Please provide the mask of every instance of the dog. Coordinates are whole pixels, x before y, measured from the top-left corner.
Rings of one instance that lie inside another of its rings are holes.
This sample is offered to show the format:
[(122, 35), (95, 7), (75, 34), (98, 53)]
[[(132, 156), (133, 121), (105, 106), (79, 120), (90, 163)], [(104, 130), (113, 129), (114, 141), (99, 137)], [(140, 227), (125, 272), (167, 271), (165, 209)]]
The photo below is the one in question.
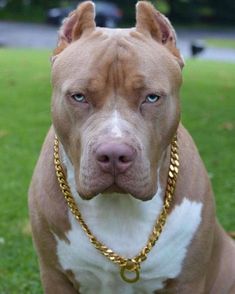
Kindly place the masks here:
[(233, 241), (225, 232), (216, 219), (214, 199), (210, 182), (193, 140), (180, 122), (180, 104), (179, 93), (182, 80), (183, 59), (176, 45), (176, 34), (169, 20), (154, 8), (149, 2), (139, 1), (136, 7), (136, 27), (128, 29), (112, 29), (96, 27), (94, 3), (88, 1), (81, 4), (65, 20), (59, 32), (58, 44), (52, 58), (52, 125), (45, 140), (33, 177), (29, 192), (29, 207), (34, 242), (39, 259), (41, 278), (44, 292), (48, 294), (99, 293), (105, 294), (179, 293), (230, 294), (235, 293), (235, 246)]

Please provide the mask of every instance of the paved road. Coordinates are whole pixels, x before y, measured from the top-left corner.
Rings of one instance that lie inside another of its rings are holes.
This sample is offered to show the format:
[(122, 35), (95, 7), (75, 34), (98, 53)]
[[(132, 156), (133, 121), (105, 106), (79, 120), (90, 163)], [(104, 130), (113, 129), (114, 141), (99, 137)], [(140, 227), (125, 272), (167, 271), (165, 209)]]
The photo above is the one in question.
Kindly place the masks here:
[(48, 48), (50, 49), (55, 47), (57, 38), (57, 32), (58, 28), (52, 26), (35, 24), (22, 23), (10, 22), (6, 22), (0, 21), (0, 45), (5, 47), (22, 48)]
[[(208, 30), (188, 29), (190, 30), (182, 29), (177, 29), (178, 41), (178, 45), (184, 57), (187, 58), (191, 56), (190, 49), (191, 42), (195, 42), (195, 40), (203, 40), (207, 38), (212, 38), (231, 39), (235, 40), (235, 27), (234, 29), (220, 30)], [(235, 49), (217, 48), (209, 47), (201, 54), (200, 54), (199, 58), (213, 60), (218, 60), (231, 62), (235, 62)]]
[[(0, 46), (8, 47), (21, 48), (46, 48), (51, 49), (55, 47), (57, 38), (57, 32), (59, 28), (42, 24), (29, 24), (12, 22), (8, 22), (0, 21)], [(199, 39), (212, 38), (228, 38), (235, 39), (235, 28), (232, 30), (221, 30), (215, 31), (195, 30), (177, 29), (178, 37), (178, 45), (184, 57), (186, 58), (190, 57), (190, 46), (191, 42)], [(205, 59), (220, 60), (227, 61), (235, 63), (235, 50), (230, 49), (208, 48), (198, 57)]]

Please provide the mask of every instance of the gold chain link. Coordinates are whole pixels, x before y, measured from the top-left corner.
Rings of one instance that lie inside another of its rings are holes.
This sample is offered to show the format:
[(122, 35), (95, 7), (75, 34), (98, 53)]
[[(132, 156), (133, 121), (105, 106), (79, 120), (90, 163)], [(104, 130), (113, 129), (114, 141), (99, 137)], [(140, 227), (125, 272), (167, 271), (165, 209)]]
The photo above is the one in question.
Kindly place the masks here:
[[(170, 164), (168, 174), (167, 185), (165, 195), (164, 203), (160, 215), (155, 224), (152, 232), (149, 237), (148, 241), (146, 245), (141, 251), (140, 253), (131, 259), (128, 259), (119, 255), (105, 245), (96, 238), (91, 231), (85, 222), (73, 197), (70, 188), (68, 184), (60, 161), (59, 154), (59, 140), (55, 135), (54, 144), (54, 162), (56, 174), (61, 190), (68, 205), (71, 211), (75, 218), (80, 224), (85, 233), (88, 237), (90, 241), (94, 246), (98, 250), (106, 257), (115, 264), (119, 265), (121, 269), (120, 274), (123, 280), (130, 283), (133, 283), (139, 280), (140, 265), (143, 261), (147, 259), (147, 254), (151, 251), (155, 244), (158, 240), (161, 233), (166, 222), (167, 216), (169, 212), (176, 184), (177, 174), (178, 176), (179, 162), (177, 136), (175, 135), (172, 141), (171, 145)], [(134, 272), (134, 277), (129, 278), (126, 272)]]

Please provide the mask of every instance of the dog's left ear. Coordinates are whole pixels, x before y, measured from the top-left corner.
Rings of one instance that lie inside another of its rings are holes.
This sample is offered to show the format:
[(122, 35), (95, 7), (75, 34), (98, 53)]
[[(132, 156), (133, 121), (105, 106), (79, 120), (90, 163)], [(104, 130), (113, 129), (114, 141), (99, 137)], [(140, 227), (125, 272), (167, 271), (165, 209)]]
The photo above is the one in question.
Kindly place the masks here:
[(151, 3), (144, 1), (139, 1), (136, 6), (136, 30), (141, 33), (149, 35), (155, 40), (159, 43), (166, 47), (176, 58), (181, 68), (184, 66), (184, 61), (179, 51), (176, 46), (176, 35), (175, 31), (170, 22), (165, 16), (155, 9)]
[(59, 31), (58, 42), (57, 46), (53, 53), (52, 62), (56, 57), (62, 51), (73, 42), (77, 40), (82, 37), (82, 35), (88, 34), (95, 30), (96, 25), (94, 20), (95, 18), (95, 6), (93, 2), (89, 1), (85, 1), (78, 6), (76, 10), (72, 11), (69, 15), (64, 21)]

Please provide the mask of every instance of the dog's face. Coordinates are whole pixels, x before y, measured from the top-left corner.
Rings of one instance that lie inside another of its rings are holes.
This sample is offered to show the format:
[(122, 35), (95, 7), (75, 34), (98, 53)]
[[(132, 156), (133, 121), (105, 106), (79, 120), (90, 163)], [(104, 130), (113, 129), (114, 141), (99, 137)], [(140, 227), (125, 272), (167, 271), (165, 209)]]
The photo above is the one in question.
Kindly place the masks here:
[(157, 188), (157, 173), (163, 153), (169, 145), (177, 129), (180, 115), (179, 110), (179, 90), (181, 83), (181, 69), (182, 61), (175, 45), (175, 34), (169, 22), (149, 4), (145, 2), (139, 2), (137, 9), (137, 24), (135, 29), (106, 29), (96, 28), (94, 22), (94, 10), (92, 2), (85, 2), (66, 20), (61, 30), (59, 43), (57, 48), (52, 70), (53, 97), (52, 102), (52, 110), (53, 124), (66, 153), (74, 167), (77, 190), (81, 197), (85, 199), (90, 199), (100, 193), (128, 193), (139, 199), (146, 200), (150, 199), (155, 195)]

